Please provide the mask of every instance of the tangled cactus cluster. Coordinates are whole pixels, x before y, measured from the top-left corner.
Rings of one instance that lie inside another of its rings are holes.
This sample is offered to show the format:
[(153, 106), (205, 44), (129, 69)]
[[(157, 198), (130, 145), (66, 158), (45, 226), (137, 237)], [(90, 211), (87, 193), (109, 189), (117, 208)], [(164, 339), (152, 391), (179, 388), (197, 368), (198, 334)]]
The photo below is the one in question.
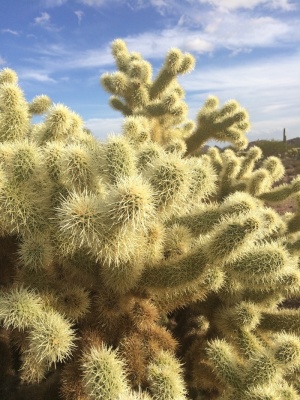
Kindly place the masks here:
[[(196, 400), (212, 398), (226, 400), (300, 400), (300, 315), (298, 310), (281, 307), (283, 302), (298, 295), (300, 290), (300, 180), (297, 176), (291, 184), (275, 185), (285, 173), (281, 161), (273, 156), (263, 159), (259, 147), (247, 149), (248, 113), (232, 100), (220, 107), (217, 98), (210, 96), (198, 113), (196, 123), (188, 120), (183, 88), (177, 83), (177, 75), (192, 71), (195, 58), (176, 49), (170, 50), (157, 76), (153, 80), (151, 65), (137, 53), (130, 53), (122, 39), (113, 41), (112, 50), (119, 71), (101, 76), (102, 86), (112, 94), (109, 104), (125, 116), (120, 136), (111, 135), (104, 144), (92, 136), (78, 115), (62, 104), (53, 104), (47, 96), (38, 96), (29, 104), (25, 99), (14, 70), (5, 69), (0, 72), (0, 340), (1, 374), (0, 393), (3, 399), (128, 400)], [(296, 198), (298, 211), (281, 216), (269, 206), (292, 196)], [(231, 147), (222, 152), (213, 146), (203, 155), (198, 150), (210, 139), (229, 142)], [(41, 123), (32, 123), (32, 115), (45, 115)]]

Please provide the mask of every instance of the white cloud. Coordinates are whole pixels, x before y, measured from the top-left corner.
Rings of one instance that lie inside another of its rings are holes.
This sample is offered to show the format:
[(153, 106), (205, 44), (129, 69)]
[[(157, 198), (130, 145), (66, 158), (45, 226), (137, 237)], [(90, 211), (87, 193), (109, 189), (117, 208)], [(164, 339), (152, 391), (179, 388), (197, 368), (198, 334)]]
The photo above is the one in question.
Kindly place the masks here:
[(51, 19), (50, 15), (46, 12), (41, 12), (41, 16), (34, 18), (34, 24), (43, 28), (49, 31), (54, 32), (60, 31), (60, 28), (55, 27), (50, 21)]
[(0, 55), (0, 65), (5, 65), (6, 64), (6, 60)]
[[(164, 28), (159, 31), (153, 31), (143, 32), (138, 35), (130, 35), (124, 38), (131, 49), (142, 52), (145, 57), (156, 58), (164, 57), (167, 50), (171, 47), (178, 47), (184, 51), (190, 51), (195, 54), (212, 53), (220, 49), (228, 49), (233, 56), (243, 52), (249, 52), (255, 48), (265, 48), (297, 43), (300, 39), (300, 32), (298, 28), (299, 21), (293, 18), (293, 13), (286, 14), (284, 18), (275, 17), (265, 12), (254, 11), (240, 12), (237, 8), (242, 5), (266, 4), (283, 8), (292, 7), (292, 3), (285, 0), (225, 0), (221, 1), (213, 0), (199, 0), (212, 4), (222, 4), (233, 9), (229, 12), (223, 9), (214, 9), (201, 6), (198, 0), (179, 1), (173, 0), (153, 0), (149, 2), (139, 0), (138, 5), (143, 6), (152, 6), (158, 8), (164, 7), (177, 16), (177, 24), (170, 28)], [(90, 1), (95, 4), (95, 1)]]
[(287, 11), (295, 10), (297, 9), (297, 5), (295, 1), (287, 0), (273, 0), (272, 2), (272, 6), (275, 8), (280, 8)]
[[(278, 56), (263, 60), (258, 60), (251, 62), (238, 64), (227, 67), (218, 64), (214, 67), (200, 67), (195, 71), (179, 79), (184, 83), (185, 88), (190, 91), (197, 91), (202, 90), (207, 91), (214, 90), (225, 91), (235, 89), (242, 90), (246, 90), (249, 95), (249, 90), (254, 93), (258, 90), (263, 91), (267, 91), (278, 87), (286, 91), (290, 88), (300, 88), (300, 76), (299, 72), (300, 58), (300, 54), (283, 58)], [(256, 93), (259, 97), (262, 93)]]
[(258, 6), (265, 6), (271, 8), (276, 8), (289, 11), (295, 8), (295, 4), (289, 0), (200, 0), (200, 3), (206, 3), (214, 6), (218, 9), (224, 11), (240, 9), (252, 9)]
[(214, 48), (214, 43), (209, 38), (197, 31), (191, 31), (187, 29), (179, 27), (168, 29), (163, 29), (162, 31), (146, 32), (133, 36), (128, 36), (124, 38), (130, 51), (136, 51), (141, 52), (144, 57), (153, 59), (164, 58), (168, 50), (172, 47), (177, 47), (184, 51), (191, 51), (195, 54), (201, 54), (211, 52)]
[(232, 14), (226, 16), (218, 25), (215, 29), (215, 32), (209, 32), (209, 34), (216, 47), (226, 47), (231, 49), (267, 47), (271, 47), (289, 40), (291, 35), (295, 35), (293, 32), (294, 26), (270, 17), (263, 17), (249, 18), (249, 16), (233, 15)]
[[(297, 30), (295, 24), (282, 22), (270, 17), (245, 18), (230, 14), (224, 19), (220, 19), (217, 14), (214, 25), (207, 25), (209, 30), (200, 30), (189, 29), (183, 26), (177, 26), (159, 31), (145, 32), (135, 35), (130, 35), (124, 38), (130, 51), (139, 51), (146, 59), (163, 61), (168, 50), (172, 47), (177, 47), (184, 51), (188, 51), (195, 55), (207, 54), (214, 55), (217, 51), (226, 49), (233, 56), (243, 53), (249, 53), (256, 48), (266, 48), (291, 43), (300, 39), (300, 31), (297, 38)], [(39, 69), (46, 69), (51, 73), (64, 70), (108, 67), (115, 64), (108, 44), (101, 47), (84, 50), (72, 50), (60, 43), (31, 49), (37, 54), (30, 60), (37, 65)], [(50, 20), (46, 16), (44, 19)]]
[(84, 15), (84, 12), (80, 10), (76, 10), (78, 11), (74, 11), (74, 13), (76, 16), (78, 20), (78, 24), (80, 24)]
[(188, 51), (195, 53), (203, 53), (210, 52), (212, 51), (214, 46), (213, 45), (210, 41), (203, 39), (200, 37), (194, 37), (194, 38), (188, 41), (185, 45), (185, 50)]
[[(133, 9), (141, 7), (153, 6), (160, 14), (171, 13), (181, 10), (188, 12), (189, 8), (192, 16), (193, 11), (197, 10), (197, 5), (202, 4), (207, 5), (224, 12), (242, 9), (246, 9), (250, 10), (259, 6), (263, 6), (272, 9), (279, 9), (285, 11), (290, 11), (296, 9), (297, 6), (294, 0), (77, 0), (77, 3), (92, 7), (100, 7), (112, 4), (113, 3), (122, 3)], [(41, 5), (48, 8), (61, 6), (70, 0), (41, 0)]]
[(35, 24), (43, 26), (47, 25), (50, 21), (50, 16), (47, 12), (43, 12), (42, 11), (41, 16), (37, 17), (34, 19), (35, 23)]
[(31, 80), (45, 83), (49, 82), (50, 83), (55, 83), (56, 81), (55, 79), (51, 78), (47, 72), (42, 71), (21, 69), (18, 75), (19, 75), (20, 79), (25, 79), (23, 80), (29, 81)]
[(7, 33), (11, 34), (15, 36), (18, 36), (19, 34), (20, 33), (16, 31), (8, 28), (6, 29), (1, 29), (2, 34), (3, 33)]
[(189, 29), (183, 26), (177, 26), (173, 28), (154, 32), (144, 32), (138, 35), (130, 36), (124, 38), (128, 45), (129, 49), (141, 52), (145, 57), (154, 58), (162, 58), (171, 47), (178, 47), (183, 51), (191, 51), (194, 55), (206, 53), (212, 53), (220, 49), (227, 49), (233, 54), (237, 54), (241, 52), (249, 52), (254, 48), (265, 48), (300, 40), (300, 33), (295, 24), (282, 22), (270, 17), (248, 18), (244, 16), (229, 15), (222, 19), (216, 19), (214, 28), (208, 24), (208, 31)]
[[(231, 48), (236, 51), (239, 46), (248, 47), (256, 46), (260, 47), (267, 46), (272, 46), (279, 43), (295, 42), (300, 40), (300, 32), (298, 28), (299, 22), (292, 11), (297, 9), (296, 1), (288, 0), (164, 0), (150, 0), (149, 2), (144, 0), (139, 0), (138, 5), (146, 7), (150, 5), (155, 8), (160, 12), (163, 8), (164, 14), (177, 19), (177, 25), (175, 28), (185, 28), (190, 31), (196, 30), (201, 39), (214, 44), (214, 48), (226, 47)], [(271, 16), (270, 10), (275, 8), (285, 13), (285, 18)], [(264, 6), (262, 9), (256, 6)]]

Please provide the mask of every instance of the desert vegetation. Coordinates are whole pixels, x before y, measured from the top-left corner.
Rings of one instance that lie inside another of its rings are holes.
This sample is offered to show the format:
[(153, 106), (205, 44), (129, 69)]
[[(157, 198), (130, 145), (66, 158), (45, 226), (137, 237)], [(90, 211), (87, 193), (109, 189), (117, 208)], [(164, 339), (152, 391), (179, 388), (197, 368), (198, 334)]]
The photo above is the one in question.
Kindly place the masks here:
[[(41, 399), (90, 400), (189, 400), (215, 399), (230, 400), (300, 400), (300, 311), (294, 306), (300, 290), (300, 175), (294, 174), (285, 182), (285, 168), (282, 158), (265, 154), (259, 146), (248, 147), (247, 133), (250, 128), (248, 112), (232, 99), (221, 106), (216, 96), (210, 96), (199, 111), (195, 122), (187, 118), (188, 107), (184, 100), (184, 90), (177, 81), (178, 75), (191, 72), (195, 62), (193, 56), (174, 48), (169, 51), (158, 74), (153, 77), (151, 64), (138, 53), (129, 52), (124, 41), (116, 39), (111, 46), (118, 71), (102, 75), (101, 83), (110, 96), (110, 105), (124, 116), (121, 134), (110, 136), (104, 143), (98, 140), (85, 128), (81, 117), (62, 104), (54, 104), (45, 94), (27, 101), (13, 69), (2, 69), (0, 76), (0, 398), (7, 400)], [(223, 152), (213, 146), (204, 154), (198, 151), (211, 139), (230, 144)], [(275, 208), (288, 201), (293, 201), (294, 209), (278, 212)], [(33, 115), (43, 115), (42, 123), (33, 123)]]

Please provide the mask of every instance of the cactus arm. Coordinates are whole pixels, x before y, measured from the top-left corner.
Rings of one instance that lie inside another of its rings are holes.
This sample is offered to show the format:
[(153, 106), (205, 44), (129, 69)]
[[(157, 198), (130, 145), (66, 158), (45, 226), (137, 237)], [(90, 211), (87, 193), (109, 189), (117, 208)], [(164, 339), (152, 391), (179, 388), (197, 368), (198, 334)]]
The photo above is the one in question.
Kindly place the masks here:
[(214, 340), (208, 344), (207, 349), (207, 353), (212, 363), (219, 378), (234, 388), (240, 389), (242, 385), (242, 379), (240, 371), (242, 366), (238, 366), (238, 357), (233, 347), (228, 343), (224, 340)]
[(159, 266), (147, 269), (142, 273), (140, 284), (146, 287), (163, 290), (167, 288), (172, 288), (181, 287), (188, 284), (199, 277), (204, 271), (207, 264), (207, 259), (202, 249), (198, 249), (191, 254), (182, 257), (178, 260), (160, 265)]
[(150, 389), (153, 399), (157, 400), (161, 399), (170, 400), (174, 399), (183, 400), (187, 399), (186, 394), (186, 390), (180, 366), (177, 360), (167, 353), (162, 351), (160, 354), (156, 355), (155, 359), (150, 364), (148, 368), (148, 378), (150, 382)]
[(273, 203), (277, 203), (283, 201), (293, 195), (299, 191), (299, 180), (293, 183), (289, 184), (282, 185), (273, 189), (268, 192), (263, 193), (259, 195), (259, 199)]
[(90, 348), (86, 348), (82, 356), (81, 365), (82, 370), (84, 391), (88, 398), (100, 400), (113, 400), (126, 395), (129, 390), (124, 373), (125, 367), (123, 363), (112, 349), (108, 348), (104, 345), (100, 346), (91, 346)]
[(259, 327), (262, 331), (270, 330), (275, 332), (279, 332), (283, 330), (287, 332), (299, 334), (300, 328), (300, 312), (297, 310), (282, 310), (279, 312), (262, 312)]
[(186, 141), (187, 147), (187, 154), (191, 154), (203, 145), (207, 141), (213, 139), (220, 141), (228, 141), (238, 148), (242, 149), (247, 146), (247, 141), (244, 136), (245, 132), (249, 129), (249, 120), (247, 112), (243, 109), (239, 108), (237, 102), (231, 100), (220, 109), (217, 109), (219, 103), (217, 98), (211, 95), (205, 103), (203, 107), (199, 112), (197, 117), (198, 123), (196, 130), (193, 133)]

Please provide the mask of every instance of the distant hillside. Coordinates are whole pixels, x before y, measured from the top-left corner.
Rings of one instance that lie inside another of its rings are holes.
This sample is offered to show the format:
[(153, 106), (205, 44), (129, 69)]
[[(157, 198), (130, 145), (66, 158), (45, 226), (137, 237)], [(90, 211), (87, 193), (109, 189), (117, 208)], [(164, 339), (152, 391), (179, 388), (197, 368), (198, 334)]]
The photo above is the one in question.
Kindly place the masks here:
[(261, 140), (253, 141), (249, 143), (249, 147), (257, 146), (260, 147), (263, 153), (264, 157), (273, 156), (277, 156), (281, 157), (286, 154), (288, 150), (295, 148), (299, 148), (300, 146), (300, 138), (298, 137), (287, 140), (285, 144), (282, 140)]
[[(257, 146), (262, 149), (265, 156), (283, 154), (286, 152), (286, 147), (287, 149), (296, 147), (296, 148), (300, 147), (300, 137), (296, 137), (286, 141), (287, 146), (284, 145), (283, 141), (277, 140), (269, 140), (265, 139), (253, 141), (249, 142), (249, 147)], [(194, 154), (205, 154), (211, 146), (204, 145), (201, 149), (200, 149)], [(215, 146), (221, 151), (231, 146), (220, 147), (216, 145)]]
[[(295, 137), (297, 138), (293, 138), (286, 141), (287, 145), (293, 147), (300, 147), (300, 137)], [(249, 147), (253, 147), (254, 145), (259, 146), (260, 142), (268, 142), (273, 143), (271, 142), (279, 143), (283, 143), (282, 141), (276, 140), (267, 140), (262, 139), (262, 140), (253, 141), (249, 142)]]
[(291, 139), (287, 140), (287, 143), (292, 146), (295, 147), (300, 147), (300, 137), (298, 137)]

